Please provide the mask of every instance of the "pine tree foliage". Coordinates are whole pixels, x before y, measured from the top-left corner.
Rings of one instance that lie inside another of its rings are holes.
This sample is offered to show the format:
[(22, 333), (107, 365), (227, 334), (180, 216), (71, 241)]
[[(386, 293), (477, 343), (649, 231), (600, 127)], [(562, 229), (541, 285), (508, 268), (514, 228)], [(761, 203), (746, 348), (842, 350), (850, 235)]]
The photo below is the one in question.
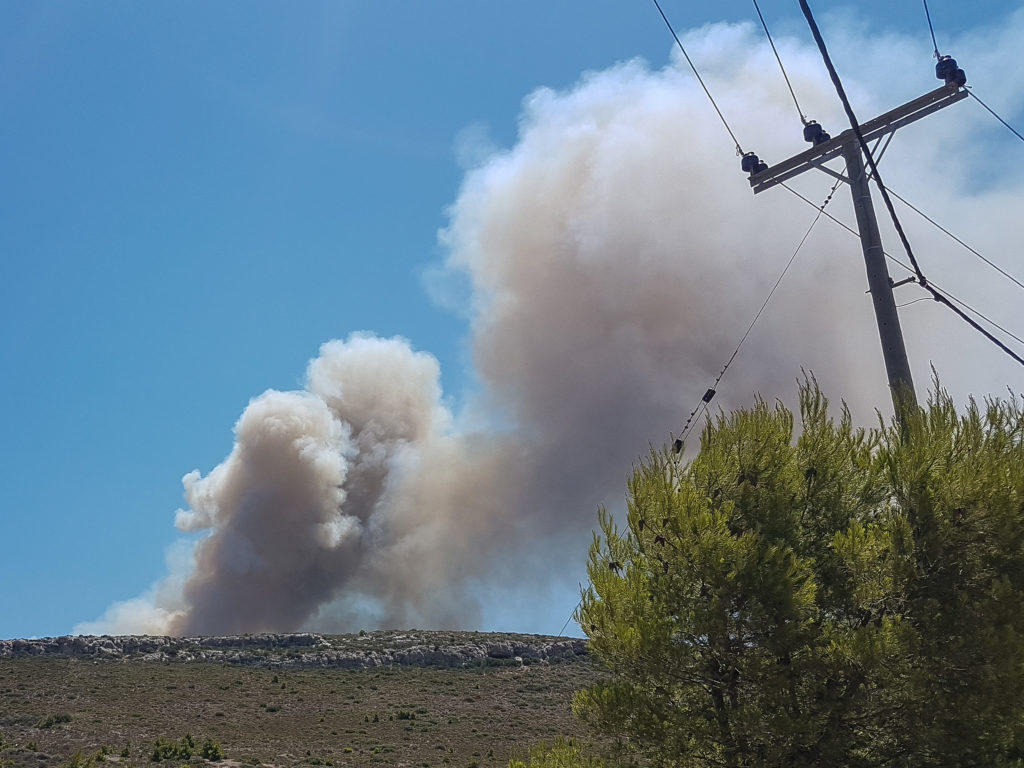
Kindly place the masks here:
[(603, 511), (588, 563), (590, 582), (576, 616), (609, 673), (607, 681), (576, 694), (575, 711), (601, 732), (620, 739), (657, 766), (877, 766), (1020, 765), (1024, 751), (1024, 413), (1018, 397), (969, 404), (962, 415), (937, 382), (928, 404), (896, 423), (856, 429), (845, 406), (836, 420), (812, 378), (801, 386), (799, 428), (787, 408), (758, 401), (752, 408), (718, 416), (702, 433), (699, 454), (686, 465), (667, 452), (653, 452), (636, 468), (628, 487), (628, 513), (623, 530)]

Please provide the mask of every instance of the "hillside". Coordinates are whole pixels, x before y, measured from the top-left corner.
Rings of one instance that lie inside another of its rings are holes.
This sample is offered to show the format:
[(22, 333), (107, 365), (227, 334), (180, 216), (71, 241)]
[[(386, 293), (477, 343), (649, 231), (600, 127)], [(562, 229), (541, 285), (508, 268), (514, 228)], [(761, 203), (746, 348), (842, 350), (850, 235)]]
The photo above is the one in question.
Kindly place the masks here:
[[(0, 765), (9, 768), (45, 768), (68, 765), (80, 751), (79, 763), (149, 766), (157, 738), (178, 743), (189, 734), (199, 748), (208, 738), (220, 742), (228, 765), (399, 766), (422, 768), (486, 768), (505, 765), (509, 754), (538, 741), (578, 732), (570, 711), (571, 693), (599, 676), (582, 640), (529, 635), (411, 631), (350, 635), (254, 635), (221, 638), (73, 637), (0, 641)], [(173, 766), (204, 764), (200, 757), (173, 760)]]

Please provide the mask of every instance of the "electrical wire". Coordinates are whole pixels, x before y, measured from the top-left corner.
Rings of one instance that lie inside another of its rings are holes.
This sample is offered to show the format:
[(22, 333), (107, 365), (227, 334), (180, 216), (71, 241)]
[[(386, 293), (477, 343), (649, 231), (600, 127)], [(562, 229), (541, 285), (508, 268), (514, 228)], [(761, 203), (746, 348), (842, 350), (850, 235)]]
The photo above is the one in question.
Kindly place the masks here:
[(1013, 359), (1024, 366), (1024, 358), (1017, 354), (1001, 341), (977, 322), (969, 316), (948, 298), (937, 290), (930, 286), (925, 286), (932, 294), (936, 301), (938, 301), (948, 307), (972, 327), (983, 335)]
[(929, 29), (934, 49), (934, 56), (937, 61), (940, 57), (939, 49), (938, 49), (934, 30), (928, 6), (927, 0), (923, 0), (924, 8)]
[(802, 110), (797, 99), (794, 89), (791, 83), (782, 61), (758, 4), (757, 0), (753, 0), (753, 4), (779, 66), (794, 103), (801, 121), (805, 126), (809, 122)]
[(922, 297), (900, 304), (896, 304), (896, 308), (901, 308), (905, 307), (924, 301), (932, 300), (931, 297)]
[(1018, 342), (1024, 345), (1024, 339), (988, 317), (947, 290), (939, 286), (950, 299), (958, 303), (973, 314)]
[(883, 182), (871, 151), (864, 137), (838, 74), (833, 64), (825, 43), (806, 0), (799, 0), (799, 2), (835, 88), (849, 120), (852, 129), (865, 156), (876, 184), (889, 212), (890, 217), (913, 267), (919, 282), (922, 286), (927, 286), (927, 281), (918, 263)]
[(1024, 141), (1024, 136), (993, 110), (976, 95), (973, 90), (969, 88), (965, 88), (970, 95), (993, 116), (1013, 133), (1018, 138)]
[[(1015, 360), (1024, 365), (1024, 360), (984, 329), (979, 327), (976, 323), (951, 304), (950, 300), (959, 304), (980, 319), (1018, 341), (1024, 344), (1024, 339), (1018, 336), (936, 283), (929, 283), (925, 288), (932, 294), (931, 299), (947, 304), (968, 323), (973, 326)], [(826, 211), (821, 211), (825, 216), (854, 236), (859, 238), (859, 232)], [(904, 263), (894, 256), (883, 250), (883, 255), (909, 273), (913, 277), (913, 281), (918, 282), (912, 267)], [(815, 203), (785, 183), (780, 184), (801, 200), (813, 207), (818, 207)], [(936, 296), (939, 290), (943, 292), (945, 296)]]
[(889, 212), (891, 220), (914, 270), (918, 283), (932, 294), (935, 299), (945, 305), (1014, 360), (1024, 366), (1024, 359), (974, 320), (939, 291), (930, 286), (918, 263), (881, 177), (876, 163), (860, 129), (860, 125), (854, 113), (807, 1), (799, 0), (800, 5), (843, 106), (855, 135), (870, 167), (876, 184)]
[(841, 181), (837, 180), (820, 206), (817, 213), (790, 257), (781, 273), (739, 341), (731, 355), (698, 405), (689, 415), (678, 438), (675, 442), (677, 452), (681, 451), (681, 443), (689, 433), (699, 417), (711, 402), (723, 377), (737, 356), (741, 348), (778, 288), (822, 215), (826, 206), (830, 203)]
[(565, 630), (574, 617), (577, 610), (581, 607), (582, 603), (582, 596), (576, 605), (576, 606), (559, 631), (556, 637), (562, 637)]
[(1016, 284), (1020, 288), (1024, 289), (1024, 283), (997, 265), (926, 214), (890, 188), (889, 191), (894, 197), (952, 239), (1009, 280)]
[(743, 155), (744, 153), (739, 142), (713, 97), (700, 74), (690, 58), (681, 41), (659, 2), (659, 0), (651, 0), (659, 12), (663, 20), (673, 37), (678, 47), (704, 91), (734, 143), (737, 155)]

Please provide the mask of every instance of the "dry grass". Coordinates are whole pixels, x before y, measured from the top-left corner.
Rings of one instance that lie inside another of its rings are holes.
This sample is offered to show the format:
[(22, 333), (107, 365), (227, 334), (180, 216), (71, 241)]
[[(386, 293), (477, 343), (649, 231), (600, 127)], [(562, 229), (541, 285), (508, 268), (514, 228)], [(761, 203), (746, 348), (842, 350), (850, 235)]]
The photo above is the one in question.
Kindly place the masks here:
[[(177, 741), (190, 733), (200, 745), (207, 737), (219, 741), (228, 760), (252, 765), (405, 766), (412, 768), (487, 768), (506, 765), (509, 754), (558, 735), (576, 735), (580, 729), (570, 713), (571, 694), (597, 677), (596, 668), (585, 658), (559, 664), (445, 669), (398, 667), (361, 670), (321, 669), (269, 669), (210, 663), (170, 663), (131, 661), (89, 661), (47, 657), (0, 659), (0, 731), (7, 743), (0, 753), (0, 766), (11, 768), (45, 768), (68, 765), (77, 751), (90, 758), (105, 746), (110, 754), (103, 761), (148, 768), (154, 742), (159, 738)], [(127, 745), (131, 756), (119, 757)]]

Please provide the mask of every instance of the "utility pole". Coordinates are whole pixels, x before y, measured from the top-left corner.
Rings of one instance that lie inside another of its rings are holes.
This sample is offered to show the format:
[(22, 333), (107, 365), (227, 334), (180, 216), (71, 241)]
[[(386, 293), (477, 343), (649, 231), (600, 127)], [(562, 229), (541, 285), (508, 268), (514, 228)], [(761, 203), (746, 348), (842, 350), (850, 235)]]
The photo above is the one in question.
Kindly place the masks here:
[(896, 393), (903, 391), (912, 404), (917, 404), (912, 377), (893, 293), (893, 283), (888, 272), (860, 147), (854, 142), (847, 142), (843, 147), (843, 154), (846, 161), (847, 175), (850, 184), (867, 273), (869, 289), (873, 303), (889, 385), (895, 401)]
[[(769, 168), (753, 155), (744, 156), (743, 168), (750, 172), (750, 184), (755, 194), (782, 183), (810, 169), (815, 168), (850, 185), (874, 308), (890, 390), (897, 413), (907, 404), (916, 405), (913, 382), (892, 289), (894, 285), (888, 273), (863, 160), (860, 142), (851, 128), (831, 139), (813, 122), (805, 126), (805, 139), (815, 142), (813, 147)], [(871, 153), (877, 163), (896, 130), (967, 97), (960, 83), (947, 79), (947, 84), (859, 126), (865, 142), (877, 141)], [(841, 156), (846, 162), (846, 175), (825, 167), (825, 163)]]

